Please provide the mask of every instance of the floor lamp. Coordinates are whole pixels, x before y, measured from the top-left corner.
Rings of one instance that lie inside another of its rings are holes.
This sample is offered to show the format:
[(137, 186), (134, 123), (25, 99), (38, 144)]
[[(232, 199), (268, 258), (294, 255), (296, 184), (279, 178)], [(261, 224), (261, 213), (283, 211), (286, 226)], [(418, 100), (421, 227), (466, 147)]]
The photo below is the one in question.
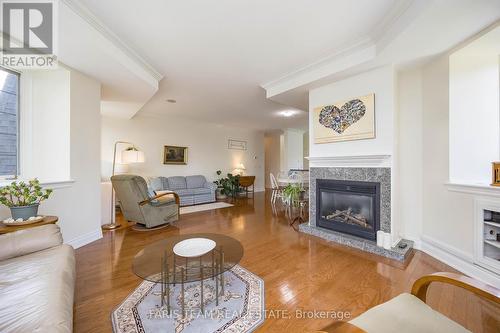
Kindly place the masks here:
[[(144, 158), (144, 153), (136, 148), (134, 144), (130, 142), (120, 141), (116, 141), (114, 145), (113, 157), (112, 172), (111, 176), (115, 175), (116, 160), (116, 156), (117, 146), (120, 144), (126, 144), (130, 146), (121, 153), (121, 160), (122, 164), (143, 163), (145, 159)], [(112, 230), (121, 226), (115, 222), (114, 215), (115, 211), (114, 202), (114, 189), (111, 183), (111, 204), (110, 213), (111, 223), (102, 225), (102, 229), (107, 230)]]

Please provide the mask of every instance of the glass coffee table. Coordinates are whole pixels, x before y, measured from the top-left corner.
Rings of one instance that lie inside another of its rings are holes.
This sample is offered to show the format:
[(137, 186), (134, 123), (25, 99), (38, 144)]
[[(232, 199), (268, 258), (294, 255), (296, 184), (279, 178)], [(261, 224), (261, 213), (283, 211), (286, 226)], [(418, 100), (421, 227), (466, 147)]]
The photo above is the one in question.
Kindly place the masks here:
[(239, 241), (227, 235), (204, 233), (174, 236), (158, 241), (147, 246), (134, 257), (132, 268), (133, 272), (142, 279), (161, 284), (161, 306), (166, 305), (168, 314), (170, 314), (170, 287), (181, 284), (181, 299), (182, 315), (185, 316), (185, 299), (184, 291), (186, 283), (201, 281), (201, 296), (200, 308), (204, 313), (203, 280), (208, 279), (216, 280), (216, 306), (219, 302), (219, 295), (224, 294), (224, 273), (240, 262), (243, 255), (243, 247)]

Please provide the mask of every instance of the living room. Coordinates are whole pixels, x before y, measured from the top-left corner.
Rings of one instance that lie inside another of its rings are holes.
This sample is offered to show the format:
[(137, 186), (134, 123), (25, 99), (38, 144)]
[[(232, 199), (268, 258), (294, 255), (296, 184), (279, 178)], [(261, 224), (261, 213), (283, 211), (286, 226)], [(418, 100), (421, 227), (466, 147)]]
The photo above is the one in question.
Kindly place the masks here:
[(39, 2), (1, 1), (3, 42), (0, 69), (0, 220), (0, 332), (499, 332), (500, 312), (500, 2), (492, 0), (395, 1), (391, 0), (258, 2), (225, 1), (221, 3), (153, 1), (147, 5), (135, 1), (45, 0)]

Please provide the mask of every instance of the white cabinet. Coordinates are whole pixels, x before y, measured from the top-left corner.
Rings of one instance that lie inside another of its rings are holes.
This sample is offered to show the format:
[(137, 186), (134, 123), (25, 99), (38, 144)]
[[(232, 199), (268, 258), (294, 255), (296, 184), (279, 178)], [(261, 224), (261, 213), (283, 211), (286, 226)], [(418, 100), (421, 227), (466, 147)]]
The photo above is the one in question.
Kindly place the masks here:
[(477, 198), (475, 202), (476, 217), (475, 226), (475, 263), (480, 266), (496, 273), (500, 275), (500, 199), (496, 200), (481, 198)]

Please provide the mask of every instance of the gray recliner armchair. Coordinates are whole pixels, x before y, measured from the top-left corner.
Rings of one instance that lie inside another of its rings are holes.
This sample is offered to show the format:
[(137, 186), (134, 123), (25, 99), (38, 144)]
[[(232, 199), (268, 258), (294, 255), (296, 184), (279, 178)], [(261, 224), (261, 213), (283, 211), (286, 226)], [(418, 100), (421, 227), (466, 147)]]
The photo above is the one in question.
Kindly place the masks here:
[(146, 182), (142, 177), (135, 175), (117, 175), (110, 178), (123, 214), (126, 220), (135, 222), (143, 225), (147, 228), (152, 228), (178, 220), (179, 212), (179, 196), (175, 193), (163, 193), (159, 195), (152, 195), (148, 192), (148, 188)]

